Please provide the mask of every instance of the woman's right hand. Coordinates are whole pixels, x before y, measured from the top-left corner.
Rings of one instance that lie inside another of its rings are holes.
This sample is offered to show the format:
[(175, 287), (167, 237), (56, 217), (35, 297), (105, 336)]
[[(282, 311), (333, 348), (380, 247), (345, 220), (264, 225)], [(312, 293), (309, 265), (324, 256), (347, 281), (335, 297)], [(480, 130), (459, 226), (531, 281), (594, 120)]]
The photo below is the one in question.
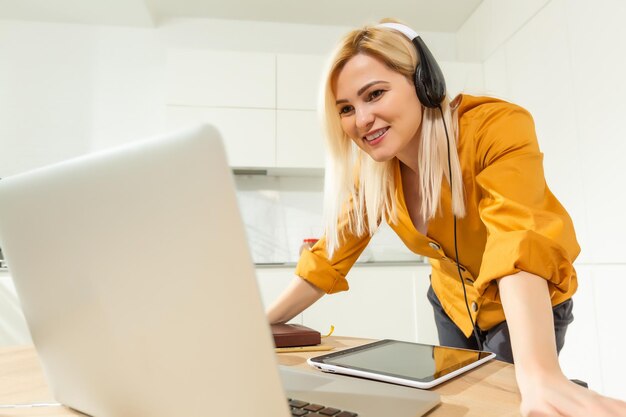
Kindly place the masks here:
[(290, 284), (270, 307), (267, 312), (267, 317), (270, 324), (284, 323), (290, 320), (321, 298), (325, 293), (324, 291), (314, 286), (314, 285), (299, 277), (295, 277)]

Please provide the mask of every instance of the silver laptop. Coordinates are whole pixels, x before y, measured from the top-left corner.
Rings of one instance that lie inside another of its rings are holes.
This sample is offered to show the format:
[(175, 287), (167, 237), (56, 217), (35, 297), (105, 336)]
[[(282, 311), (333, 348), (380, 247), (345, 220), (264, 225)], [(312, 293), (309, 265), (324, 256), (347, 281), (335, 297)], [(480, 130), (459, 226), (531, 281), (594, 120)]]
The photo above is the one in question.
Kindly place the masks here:
[(108, 151), (93, 154), (0, 180), (0, 245), (5, 253), (38, 354), (56, 400), (68, 406), (95, 417), (247, 416), (288, 417), (287, 396), (352, 412), (364, 417), (375, 416), (417, 417), (440, 402), (437, 393), (312, 371), (278, 368), (236, 199), (233, 180), (217, 130), (209, 126), (198, 126)]

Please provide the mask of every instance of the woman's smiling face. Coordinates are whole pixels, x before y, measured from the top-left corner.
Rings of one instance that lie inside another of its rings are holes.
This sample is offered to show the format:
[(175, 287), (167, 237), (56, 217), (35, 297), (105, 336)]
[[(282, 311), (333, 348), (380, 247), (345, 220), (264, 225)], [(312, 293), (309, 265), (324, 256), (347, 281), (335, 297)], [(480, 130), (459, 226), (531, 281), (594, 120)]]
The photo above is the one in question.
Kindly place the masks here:
[(360, 148), (378, 162), (388, 161), (394, 157), (402, 159), (403, 153), (416, 148), (406, 145), (418, 143), (422, 114), (422, 107), (415, 92), (415, 88), (409, 79), (402, 74), (391, 69), (380, 60), (365, 54), (358, 54), (348, 60), (336, 76), (333, 89), (336, 99), (336, 107), (340, 117), (343, 130)]

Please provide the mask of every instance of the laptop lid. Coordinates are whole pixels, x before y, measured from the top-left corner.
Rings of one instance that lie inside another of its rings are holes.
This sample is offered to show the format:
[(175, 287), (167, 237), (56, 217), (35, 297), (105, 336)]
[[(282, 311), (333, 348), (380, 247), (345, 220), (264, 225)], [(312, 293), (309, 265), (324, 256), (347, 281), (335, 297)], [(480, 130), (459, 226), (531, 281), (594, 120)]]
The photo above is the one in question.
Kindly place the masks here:
[(148, 416), (152, 417), (229, 415), (257, 415), (257, 404), (263, 404), (263, 415), (289, 416), (272, 350), (273, 346), (261, 303), (234, 191), (234, 185), (217, 130), (209, 126), (198, 126), (109, 151), (97, 153), (0, 180), (0, 244), (6, 256), (36, 348), (55, 398), (68, 406), (97, 417)]
[(5, 248), (22, 306), (52, 391), (58, 401), (85, 413), (101, 417), (240, 415), (289, 416), (285, 394), (297, 399), (354, 411), (361, 417), (380, 417), (392, 410), (395, 417), (417, 417), (440, 402), (438, 394), (366, 380), (281, 367), (279, 380), (270, 332), (263, 311), (236, 199), (232, 177), (217, 131), (208, 126), (198, 126), (128, 146), (71, 160), (0, 181), (0, 245)]

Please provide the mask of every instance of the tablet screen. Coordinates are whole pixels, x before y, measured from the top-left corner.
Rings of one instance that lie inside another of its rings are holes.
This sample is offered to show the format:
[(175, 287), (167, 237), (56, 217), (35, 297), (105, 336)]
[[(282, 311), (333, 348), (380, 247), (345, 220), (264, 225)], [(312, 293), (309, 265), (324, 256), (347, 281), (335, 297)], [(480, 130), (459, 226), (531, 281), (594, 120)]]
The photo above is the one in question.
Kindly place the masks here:
[(316, 362), (344, 367), (373, 373), (425, 382), (429, 382), (491, 355), (490, 353), (461, 349), (390, 340), (384, 340), (378, 342), (315, 358)]

